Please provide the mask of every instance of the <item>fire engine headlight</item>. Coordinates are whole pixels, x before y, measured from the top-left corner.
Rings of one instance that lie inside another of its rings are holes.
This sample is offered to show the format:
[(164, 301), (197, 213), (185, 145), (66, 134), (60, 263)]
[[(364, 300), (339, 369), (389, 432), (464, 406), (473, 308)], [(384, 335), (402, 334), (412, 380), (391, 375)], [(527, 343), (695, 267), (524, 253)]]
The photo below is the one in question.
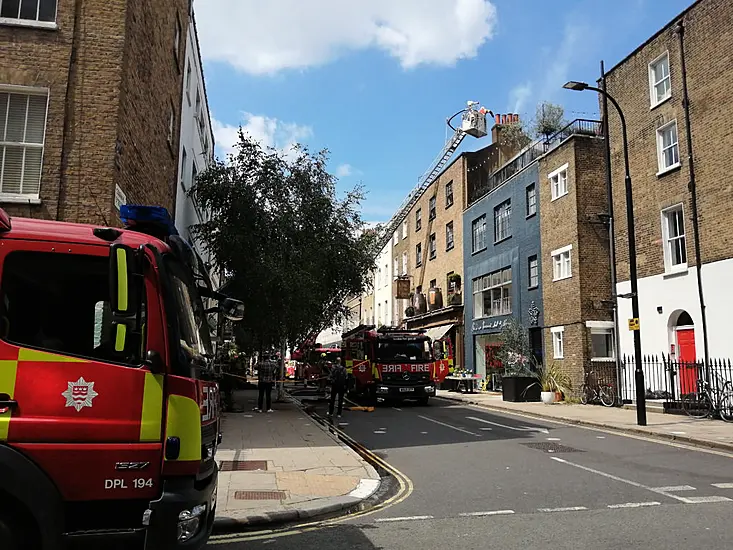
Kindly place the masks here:
[(435, 391), (435, 387), (433, 386), (425, 386), (425, 392), (430, 393), (434, 392)]
[(178, 530), (178, 542), (186, 542), (195, 536), (198, 532), (201, 526), (202, 517), (206, 511), (206, 504), (196, 506), (190, 510), (185, 510), (179, 513)]
[(378, 393), (388, 393), (388, 388), (383, 386), (379, 386), (377, 390)]

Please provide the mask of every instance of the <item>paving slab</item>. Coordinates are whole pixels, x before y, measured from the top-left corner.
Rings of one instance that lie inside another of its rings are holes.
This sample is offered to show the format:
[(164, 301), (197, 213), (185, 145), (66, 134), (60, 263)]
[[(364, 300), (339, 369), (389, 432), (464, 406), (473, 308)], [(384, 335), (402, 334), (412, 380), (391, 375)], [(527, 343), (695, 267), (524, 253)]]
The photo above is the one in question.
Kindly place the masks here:
[[(378, 472), (353, 450), (339, 441), (308, 416), (292, 400), (273, 404), (275, 411), (271, 413), (248, 412), (255, 406), (256, 392), (252, 390), (235, 391), (235, 402), (244, 413), (225, 413), (222, 426), (223, 440), (216, 457), (220, 467), (217, 514), (214, 531), (230, 531), (254, 525), (288, 522), (336, 512), (353, 507), (370, 497), (379, 489), (381, 481)], [(225, 465), (228, 471), (222, 470), (224, 462), (240, 461), (240, 464)]]

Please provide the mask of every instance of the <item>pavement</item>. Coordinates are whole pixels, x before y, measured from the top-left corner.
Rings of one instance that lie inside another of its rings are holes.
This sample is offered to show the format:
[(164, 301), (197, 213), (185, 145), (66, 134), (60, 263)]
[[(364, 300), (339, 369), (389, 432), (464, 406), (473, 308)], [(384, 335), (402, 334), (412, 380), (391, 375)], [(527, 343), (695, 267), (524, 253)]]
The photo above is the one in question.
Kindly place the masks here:
[(274, 413), (258, 413), (253, 411), (257, 395), (255, 390), (240, 390), (235, 393), (234, 403), (246, 412), (226, 413), (223, 420), (223, 441), (216, 454), (220, 468), (217, 512), (215, 531), (232, 530), (257, 525), (289, 522), (354, 508), (374, 494), (380, 486), (380, 474), (354, 451), (343, 444), (303, 412), (292, 401), (273, 403)]
[(477, 405), (489, 409), (517, 413), (538, 418), (543, 418), (570, 423), (619, 431), (660, 438), (729, 451), (733, 451), (733, 424), (711, 419), (694, 419), (685, 415), (660, 413), (647, 410), (647, 426), (637, 426), (637, 414), (635, 409), (591, 405), (571, 404), (560, 402), (549, 405), (535, 402), (525, 403), (504, 402), (501, 393), (489, 392), (467, 393), (440, 390), (436, 393), (440, 398)]
[(732, 453), (573, 424), (568, 424), (437, 398), (428, 406), (406, 403), (377, 407), (373, 413), (345, 413), (342, 431), (371, 450), (408, 480), (404, 493), (391, 504), (304, 529), (287, 527), (283, 530), (215, 537), (209, 543), (227, 550), (299, 550), (306, 547), (327, 550), (353, 549), (360, 550), (444, 548), (517, 550), (536, 547), (653, 550), (695, 544), (718, 549), (733, 547), (733, 484)]

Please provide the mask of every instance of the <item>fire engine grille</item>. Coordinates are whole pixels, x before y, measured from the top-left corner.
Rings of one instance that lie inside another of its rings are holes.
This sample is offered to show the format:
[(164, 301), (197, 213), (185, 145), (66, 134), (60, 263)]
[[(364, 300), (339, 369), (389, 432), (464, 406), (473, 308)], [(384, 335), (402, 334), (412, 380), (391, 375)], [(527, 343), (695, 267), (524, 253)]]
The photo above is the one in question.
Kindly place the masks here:
[(267, 470), (267, 462), (258, 460), (245, 460), (241, 461), (222, 461), (220, 467), (220, 471), (224, 472), (239, 471), (246, 471)]
[(554, 442), (534, 442), (532, 443), (523, 443), (521, 444), (530, 448), (544, 451), (548, 453), (563, 453), (582, 452), (586, 451), (570, 447)]
[(235, 491), (234, 498), (238, 500), (282, 500), (286, 498), (286, 493), (283, 491)]

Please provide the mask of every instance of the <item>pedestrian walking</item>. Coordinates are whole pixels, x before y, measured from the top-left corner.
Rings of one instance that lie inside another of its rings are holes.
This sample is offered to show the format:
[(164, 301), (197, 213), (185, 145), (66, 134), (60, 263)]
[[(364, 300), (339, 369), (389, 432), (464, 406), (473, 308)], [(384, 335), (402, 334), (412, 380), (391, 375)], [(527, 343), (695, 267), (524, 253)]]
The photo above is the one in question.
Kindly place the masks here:
[(332, 367), (329, 376), (331, 384), (331, 394), (328, 415), (332, 416), (334, 412), (334, 407), (336, 403), (336, 399), (338, 399), (337, 415), (340, 418), (342, 414), (343, 402), (348, 380), (348, 375), (345, 367), (342, 363), (341, 357), (337, 357), (335, 362)]
[(263, 354), (262, 359), (257, 363), (258, 375), (258, 405), (254, 410), (260, 413), (263, 409), (263, 405), (266, 405), (266, 411), (272, 414), (271, 401), (271, 394), (275, 378), (275, 374), (277, 366), (272, 359), (270, 354)]

